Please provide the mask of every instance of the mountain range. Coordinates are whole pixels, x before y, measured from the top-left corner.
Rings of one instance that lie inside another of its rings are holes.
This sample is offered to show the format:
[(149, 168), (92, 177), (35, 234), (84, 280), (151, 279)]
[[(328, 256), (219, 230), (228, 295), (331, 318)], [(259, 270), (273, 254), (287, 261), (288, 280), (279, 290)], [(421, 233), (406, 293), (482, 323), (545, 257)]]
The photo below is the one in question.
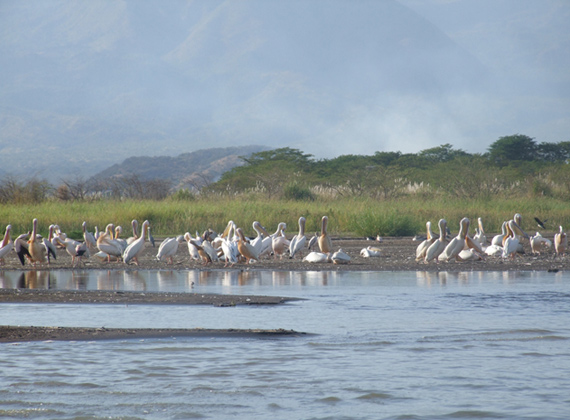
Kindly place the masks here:
[(132, 156), (177, 156), (199, 150), (257, 144), (269, 147), (294, 147), (321, 158), (347, 154), (373, 154), (376, 150), (413, 152), (446, 143), (478, 153), (500, 136), (522, 132), (543, 141), (566, 141), (569, 127), (570, 3), (557, 0), (448, 0), (172, 0), (91, 0), (85, 3), (60, 0), (0, 1), (0, 174), (35, 175), (54, 181), (73, 174), (89, 177)]

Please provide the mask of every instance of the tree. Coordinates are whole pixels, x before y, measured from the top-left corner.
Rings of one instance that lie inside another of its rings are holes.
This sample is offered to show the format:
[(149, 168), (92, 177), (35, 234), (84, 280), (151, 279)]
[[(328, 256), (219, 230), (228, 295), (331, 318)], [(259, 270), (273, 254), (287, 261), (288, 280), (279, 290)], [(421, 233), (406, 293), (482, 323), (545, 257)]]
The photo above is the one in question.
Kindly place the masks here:
[(537, 160), (537, 145), (533, 138), (525, 135), (518, 134), (514, 135), (501, 137), (488, 147), (488, 151), (490, 160), (498, 165), (503, 166), (512, 161), (530, 161)]
[(423, 150), (419, 152), (418, 156), (419, 156), (434, 162), (446, 162), (454, 159), (457, 157), (464, 157), (469, 155), (468, 153), (460, 149), (454, 150), (452, 144), (444, 144), (437, 147), (432, 148)]

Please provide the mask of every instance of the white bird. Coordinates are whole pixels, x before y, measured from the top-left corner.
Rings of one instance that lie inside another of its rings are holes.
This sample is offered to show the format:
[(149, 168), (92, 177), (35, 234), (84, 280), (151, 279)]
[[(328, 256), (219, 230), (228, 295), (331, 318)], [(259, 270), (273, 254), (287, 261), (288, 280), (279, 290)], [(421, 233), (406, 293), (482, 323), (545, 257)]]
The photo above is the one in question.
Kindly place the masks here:
[(507, 236), (503, 243), (503, 251), (502, 258), (509, 258), (514, 259), (516, 255), (517, 249), (519, 245), (519, 240), (516, 235), (513, 227), (515, 224), (514, 220), (510, 220), (507, 224)]
[[(232, 228), (227, 236), (223, 238), (220, 244), (225, 262), (224, 266), (225, 268), (229, 263), (231, 267), (238, 262), (239, 252), (238, 245), (239, 239), (239, 235), (236, 236), (235, 232), (236, 228), (235, 224), (233, 224)], [(258, 231), (258, 237), (261, 238), (260, 231)], [(261, 249), (261, 241), (259, 241), (259, 246)], [(254, 221), (254, 230), (256, 226)], [(252, 246), (257, 250), (256, 248), (252, 243)]]
[(380, 257), (381, 255), (381, 250), (378, 248), (370, 246), (366, 247), (368, 248), (364, 248), (360, 251), (360, 255), (365, 258), (374, 257)]
[(55, 237), (60, 246), (64, 247), (66, 251), (72, 258), (72, 265), (75, 266), (76, 258), (79, 257), (77, 250), (78, 245), (80, 248), (81, 257), (85, 252), (81, 247), (82, 243), (78, 241), (74, 240), (70, 238), (66, 238), (63, 240), (59, 237)]
[(478, 228), (476, 229), (476, 233), (473, 237), (474, 242), (475, 241), (481, 246), (485, 245), (487, 239), (483, 228), (482, 218), (480, 216), (478, 219)]
[(489, 245), (489, 246), (485, 248), (485, 254), (489, 256), (493, 256), (497, 257), (502, 255), (503, 251), (503, 247), (498, 245)]
[(305, 235), (305, 226), (306, 220), (304, 217), (300, 217), (298, 222), (299, 226), (299, 233), (293, 237), (290, 243), (289, 248), (290, 258), (294, 258), (295, 254), (302, 251), (304, 249), (307, 242), (307, 239)]
[(416, 261), (419, 261), (425, 258), (427, 250), (433, 243), (435, 239), (433, 232), (431, 228), (431, 220), (426, 223), (426, 230), (427, 234), (426, 239), (419, 244), (416, 249)]
[(427, 249), (425, 253), (424, 262), (428, 263), (433, 260), (437, 260), (439, 256), (444, 250), (448, 243), (446, 236), (447, 234), (447, 223), (445, 219), (440, 219), (438, 223), (439, 230), (440, 234), (439, 238), (434, 241)]
[(540, 255), (541, 251), (542, 251), (546, 248), (549, 248), (548, 249), (552, 248), (552, 242), (546, 238), (545, 238), (538, 232), (537, 231), (535, 235), (530, 238), (530, 242), (532, 253)]
[(471, 248), (467, 249), (462, 249), (458, 256), (462, 261), (477, 261), (482, 260), (484, 259), (483, 254), (474, 248)]
[(438, 259), (441, 261), (449, 261), (454, 258), (458, 260), (459, 253), (463, 250), (470, 223), (468, 218), (463, 218), (460, 222), (460, 229), (458, 235), (451, 240), (444, 250), (440, 255)]
[(198, 249), (194, 243), (196, 243), (195, 239), (193, 239), (189, 233), (190, 232), (186, 232), (184, 236), (184, 238), (187, 242), (189, 254), (191, 258), (195, 260), (199, 260), (200, 259), (200, 255), (199, 254)]
[(326, 263), (331, 262), (329, 255), (321, 252), (312, 251), (302, 259), (303, 262), (318, 263)]
[(97, 240), (97, 247), (99, 251), (105, 253), (108, 257), (107, 259), (109, 263), (112, 257), (118, 259), (122, 256), (123, 250), (121, 246), (118, 242), (113, 239), (113, 224), (108, 224), (105, 230), (99, 237)]
[(280, 257), (281, 259), (289, 247), (290, 241), (285, 237), (284, 231), (286, 228), (286, 224), (282, 222), (279, 223), (277, 231), (273, 237), (271, 245), (274, 254), (274, 258)]
[(176, 254), (178, 250), (179, 243), (184, 242), (184, 238), (181, 234), (175, 238), (167, 238), (163, 241), (159, 247), (156, 257), (157, 261), (167, 260), (168, 264), (174, 264), (173, 258)]
[[(264, 249), (264, 239), (270, 237), (269, 233), (266, 230), (259, 221), (254, 221), (252, 225), (253, 229), (256, 231), (257, 235), (252, 241), (250, 241), (251, 245), (256, 249), (258, 255), (261, 255)], [(271, 240), (267, 240), (268, 248), (271, 243)]]
[(554, 241), (556, 256), (565, 255), (566, 247), (567, 249), (568, 240), (567, 235), (564, 231), (562, 226), (559, 226), (559, 233), (556, 233), (554, 237)]
[(349, 263), (351, 259), (349, 255), (345, 253), (342, 249), (340, 249), (336, 252), (334, 252), (330, 258), (334, 264), (345, 264)]
[(11, 229), (12, 227), (9, 223), (6, 227), (6, 229), (5, 234), (1, 243), (0, 244), (0, 265), (4, 264), (4, 259), (13, 248), (13, 243), (11, 240)]
[(136, 265), (139, 265), (138, 258), (144, 248), (144, 243), (146, 239), (146, 235), (150, 224), (148, 220), (144, 220), (141, 231), (141, 236), (132, 242), (127, 247), (123, 253), (123, 260), (127, 265), (130, 261), (134, 261)]
[(491, 244), (494, 245), (501, 246), (502, 248), (503, 241), (507, 234), (507, 228), (506, 230), (507, 221), (503, 221), (501, 229), (501, 234), (495, 235), (492, 239)]
[(127, 245), (129, 245), (139, 237), (138, 232), (138, 221), (135, 219), (131, 220), (132, 236), (128, 237), (126, 240)]
[(86, 246), (90, 247), (97, 248), (96, 238), (95, 237), (92, 233), (87, 231), (87, 224), (85, 220), (82, 224), (84, 242), (88, 245)]

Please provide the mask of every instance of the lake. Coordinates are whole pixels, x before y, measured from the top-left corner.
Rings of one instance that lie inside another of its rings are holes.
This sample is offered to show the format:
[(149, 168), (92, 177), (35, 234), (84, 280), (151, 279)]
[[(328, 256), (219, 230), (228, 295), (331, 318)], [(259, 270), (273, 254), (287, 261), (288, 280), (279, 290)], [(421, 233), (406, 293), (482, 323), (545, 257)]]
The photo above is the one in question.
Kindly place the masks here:
[(468, 418), (567, 419), (570, 412), (570, 277), (567, 273), (527, 272), (341, 272), (201, 271), (94, 271), (0, 272), (0, 287), (125, 290), (274, 295), (306, 298), (282, 305), (233, 307), (152, 305), (1, 304), (0, 315), (3, 325), (169, 328), (283, 328), (310, 333), (304, 336), (272, 338), (182, 338), (63, 342), (53, 341), (1, 344), (0, 417), (46, 419), (104, 418), (109, 419), (223, 419), (463, 419)]

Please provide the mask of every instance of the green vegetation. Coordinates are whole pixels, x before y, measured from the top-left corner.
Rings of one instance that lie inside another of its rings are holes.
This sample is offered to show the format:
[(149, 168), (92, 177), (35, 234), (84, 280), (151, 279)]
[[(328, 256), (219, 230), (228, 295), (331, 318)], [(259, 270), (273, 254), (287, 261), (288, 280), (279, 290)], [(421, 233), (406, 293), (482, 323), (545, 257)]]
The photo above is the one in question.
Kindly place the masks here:
[[(58, 223), (64, 231), (80, 234), (81, 223), (86, 220), (91, 230), (96, 224), (101, 230), (108, 222), (127, 227), (133, 218), (150, 221), (155, 234), (167, 235), (198, 231), (208, 228), (221, 231), (230, 219), (252, 235), (251, 223), (257, 219), (270, 231), (283, 221), (287, 223), (289, 232), (296, 232), (298, 216), (306, 216), (308, 233), (320, 230), (320, 218), (326, 214), (330, 219), (329, 229), (333, 234), (364, 236), (374, 235), (395, 236), (411, 235), (423, 231), (427, 220), (437, 223), (440, 217), (446, 218), (453, 232), (462, 217), (482, 217), (487, 231), (497, 232), (502, 222), (518, 212), (524, 216), (524, 228), (531, 232), (535, 229), (534, 216), (549, 220), (548, 227), (554, 231), (558, 225), (570, 225), (568, 201), (570, 194), (570, 142), (538, 144), (528, 136), (518, 134), (500, 138), (491, 145), (486, 154), (470, 154), (446, 144), (414, 154), (403, 154), (399, 152), (377, 152), (371, 156), (345, 155), (332, 159), (314, 160), (312, 156), (295, 149), (284, 148), (256, 153), (242, 158), (245, 164), (223, 174), (220, 180), (197, 189), (169, 191), (164, 182), (143, 180), (139, 178), (122, 178), (113, 191), (94, 190), (82, 179), (66, 182), (55, 189), (43, 180), (18, 181), (9, 177), (0, 182), (0, 222), (13, 224), (14, 232), (28, 231), (34, 216), (40, 220), (40, 227), (44, 233), (50, 223)], [(118, 184), (129, 186), (126, 190)]]
[(408, 236), (425, 231), (425, 221), (430, 220), (435, 224), (442, 217), (447, 219), (452, 232), (457, 232), (459, 220), (465, 216), (474, 221), (482, 216), (487, 232), (499, 232), (502, 221), (512, 218), (515, 212), (523, 214), (523, 228), (532, 233), (537, 229), (532, 217), (536, 215), (550, 221), (546, 224), (553, 231), (560, 224), (570, 227), (570, 214), (567, 201), (550, 198), (536, 200), (499, 198), (490, 200), (472, 199), (453, 199), (405, 197), (394, 200), (375, 200), (368, 198), (330, 199), (304, 202), (289, 200), (255, 198), (241, 200), (226, 197), (215, 199), (200, 199), (187, 202), (176, 200), (159, 202), (151, 200), (101, 200), (93, 202), (77, 202), (66, 204), (52, 201), (30, 206), (6, 205), (0, 207), (0, 220), (5, 224), (11, 223), (16, 234), (31, 230), (31, 222), (34, 217), (38, 218), (41, 232), (44, 236), (50, 223), (60, 224), (62, 230), (74, 237), (81, 237), (81, 222), (86, 221), (91, 232), (97, 225), (101, 230), (110, 222), (127, 228), (133, 218), (142, 221), (148, 219), (155, 235), (171, 235), (205, 230), (208, 226), (221, 233), (229, 220), (234, 220), (248, 235), (253, 235), (252, 222), (258, 219), (271, 233), (282, 220), (287, 223), (289, 235), (298, 231), (297, 222), (300, 215), (307, 218), (307, 236), (320, 230), (320, 221), (323, 214), (330, 217), (329, 230), (333, 235), (350, 236)]

